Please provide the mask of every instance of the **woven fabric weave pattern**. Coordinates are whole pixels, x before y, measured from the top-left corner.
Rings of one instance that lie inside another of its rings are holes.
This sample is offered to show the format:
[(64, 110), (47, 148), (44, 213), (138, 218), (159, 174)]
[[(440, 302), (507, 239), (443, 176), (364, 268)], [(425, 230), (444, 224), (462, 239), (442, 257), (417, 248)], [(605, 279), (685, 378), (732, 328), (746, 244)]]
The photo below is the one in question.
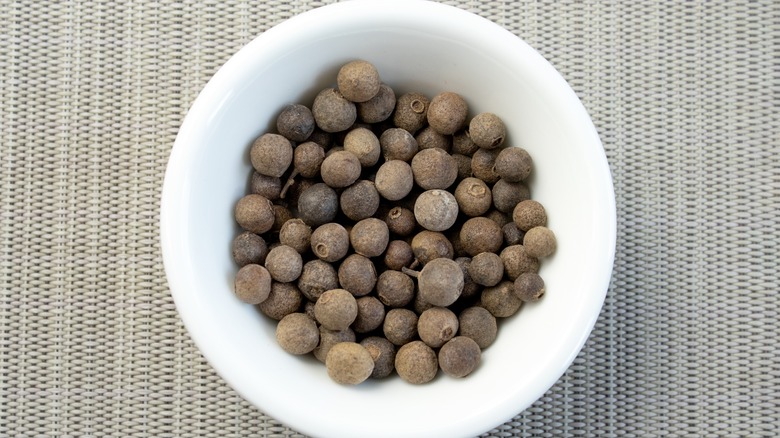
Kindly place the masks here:
[[(780, 435), (780, 346), (778, 282), (780, 155), (780, 4), (773, 1), (724, 1), (560, 2), (518, 1), (447, 1), (499, 23), (540, 51), (569, 81), (592, 116), (603, 141), (614, 177), (618, 210), (618, 245), (613, 279), (602, 314), (588, 343), (559, 382), (531, 407), (483, 437), (634, 437), (695, 436), (772, 437)], [(183, 116), (212, 73), (254, 36), (285, 19), (328, 2), (308, 1), (85, 1), (49, 2), (0, 0), (0, 436), (236, 437), (301, 435), (253, 408), (218, 378), (190, 340), (175, 310), (164, 275), (158, 243), (159, 198), (167, 158)]]

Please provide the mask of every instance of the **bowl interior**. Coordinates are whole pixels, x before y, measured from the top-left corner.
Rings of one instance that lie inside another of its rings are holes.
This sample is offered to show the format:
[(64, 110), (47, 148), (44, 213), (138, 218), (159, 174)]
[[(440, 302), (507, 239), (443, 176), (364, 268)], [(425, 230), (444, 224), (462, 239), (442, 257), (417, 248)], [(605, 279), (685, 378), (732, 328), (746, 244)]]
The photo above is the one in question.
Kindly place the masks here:
[[(216, 75), (197, 99), (180, 130), (169, 164), (164, 187), (161, 226), (165, 267), (176, 304), (196, 343), (223, 378), (260, 409), (304, 433), (319, 436), (448, 436), (472, 436), (489, 430), (527, 407), (558, 379), (579, 351), (599, 313), (611, 272), (615, 230), (614, 203), (610, 175), (599, 139), (584, 109), (566, 83), (542, 57), (504, 29), (474, 15), (449, 7), (429, 3), (350, 2), (310, 11), (269, 30), (239, 52)], [(548, 292), (539, 303), (525, 306), (516, 316), (500, 322), (498, 340), (484, 352), (481, 365), (469, 378), (457, 380), (441, 375), (429, 385), (412, 386), (395, 377), (354, 387), (338, 386), (327, 377), (325, 367), (315, 360), (288, 355), (277, 346), (274, 337), (275, 323), (233, 297), (232, 282), (236, 269), (230, 258), (230, 242), (238, 230), (232, 216), (234, 204), (245, 193), (251, 169), (247, 152), (253, 139), (272, 127), (282, 105), (295, 102), (309, 103), (321, 88), (333, 85), (339, 65), (358, 57), (376, 64), (384, 81), (398, 93), (415, 90), (431, 96), (446, 90), (458, 92), (468, 101), (472, 115), (488, 110), (501, 116), (508, 126), (508, 144), (525, 147), (533, 157), (532, 197), (544, 204), (559, 244), (555, 257), (543, 261), (541, 272)]]

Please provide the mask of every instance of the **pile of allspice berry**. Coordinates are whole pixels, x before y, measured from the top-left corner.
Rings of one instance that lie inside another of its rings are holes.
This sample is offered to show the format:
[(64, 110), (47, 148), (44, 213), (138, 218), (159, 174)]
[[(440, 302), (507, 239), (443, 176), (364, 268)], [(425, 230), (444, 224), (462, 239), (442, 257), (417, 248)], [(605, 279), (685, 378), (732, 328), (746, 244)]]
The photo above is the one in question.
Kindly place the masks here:
[(525, 302), (539, 301), (546, 289), (538, 273), (540, 259), (552, 255), (557, 244), (553, 233), (548, 229), (545, 208), (531, 198), (525, 181), (532, 171), (532, 159), (522, 147), (505, 147), (506, 127), (495, 113), (469, 114), (467, 102), (457, 93), (446, 91), (430, 98), (416, 91), (397, 96), (371, 63), (359, 59), (341, 66), (334, 88), (321, 90), (310, 107), (295, 103), (282, 108), (276, 121), (277, 133), (264, 133), (251, 144), (250, 156), (253, 170), (248, 194), (235, 205), (235, 219), (243, 231), (232, 242), (232, 256), (239, 267), (235, 280), (235, 293), (240, 300), (258, 307), (265, 315), (278, 321), (275, 337), (283, 350), (296, 355), (312, 354), (326, 365), (328, 375), (340, 384), (357, 384), (369, 378), (385, 378), (395, 371), (403, 380), (417, 385), (431, 381), (439, 371), (460, 379), (478, 368), (482, 350), (492, 345), (498, 333), (497, 319), (514, 315)]

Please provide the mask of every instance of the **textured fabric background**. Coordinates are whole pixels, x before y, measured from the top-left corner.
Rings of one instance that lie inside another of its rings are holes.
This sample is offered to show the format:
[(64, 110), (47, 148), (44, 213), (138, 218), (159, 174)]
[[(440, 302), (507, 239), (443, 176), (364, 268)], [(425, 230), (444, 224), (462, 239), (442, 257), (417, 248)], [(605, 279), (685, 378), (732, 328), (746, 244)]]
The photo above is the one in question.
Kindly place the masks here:
[[(562, 72), (586, 105), (601, 135), (613, 171), (618, 207), (618, 245), (612, 285), (594, 332), (571, 368), (539, 402), (484, 436), (603, 437), (719, 436), (770, 437), (780, 436), (780, 345), (778, 283), (780, 170), (780, 4), (775, 1), (646, 1), (640, 2), (454, 1), (447, 2), (498, 22), (534, 46)], [(247, 404), (218, 378), (192, 343), (178, 317), (167, 287), (158, 246), (158, 203), (167, 158), (184, 113), (215, 70), (252, 37), (284, 19), (327, 2), (305, 1), (0, 1), (0, 377), (0, 437), (65, 436), (203, 437), (300, 436)]]

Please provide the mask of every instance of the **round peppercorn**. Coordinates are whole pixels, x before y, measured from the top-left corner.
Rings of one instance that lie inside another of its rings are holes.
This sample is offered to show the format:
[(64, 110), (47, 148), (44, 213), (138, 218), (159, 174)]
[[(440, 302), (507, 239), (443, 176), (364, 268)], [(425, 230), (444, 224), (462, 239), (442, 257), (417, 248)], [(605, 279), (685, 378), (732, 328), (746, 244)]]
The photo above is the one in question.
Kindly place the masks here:
[(513, 211), (512, 216), (514, 222), (520, 230), (528, 232), (527, 231), (534, 227), (541, 226), (545, 226), (547, 222), (547, 217), (545, 209), (539, 202), (528, 199), (520, 202), (516, 205)]
[(302, 259), (300, 254), (292, 247), (285, 245), (279, 245), (270, 250), (266, 258), (265, 266), (273, 279), (278, 282), (287, 283), (297, 280), (300, 275), (302, 268)]
[(396, 308), (405, 306), (414, 298), (414, 282), (409, 276), (399, 271), (388, 270), (382, 273), (379, 277), (376, 285), (377, 295), (382, 303), (387, 306)]
[(242, 301), (246, 303), (255, 305), (261, 303), (267, 299), (271, 290), (271, 276), (265, 268), (256, 264), (247, 264), (239, 269), (236, 275), (235, 282), (235, 295)]
[(320, 259), (327, 262), (334, 262), (346, 256), (349, 249), (349, 234), (345, 228), (341, 225), (336, 223), (328, 223), (320, 226), (313, 231), (311, 238), (311, 247), (314, 254)]
[(414, 259), (414, 255), (410, 244), (402, 240), (394, 240), (389, 242), (384, 258), (385, 266), (391, 270), (400, 271), (402, 267), (410, 265)]
[(245, 231), (235, 237), (232, 243), (232, 258), (239, 267), (251, 264), (264, 264), (268, 251), (267, 245), (265, 241), (262, 237), (251, 232)]
[(343, 191), (340, 197), (340, 206), (343, 213), (349, 218), (356, 221), (371, 217), (378, 209), (380, 202), (380, 197), (373, 182), (366, 180), (360, 180)]
[(494, 184), (501, 178), (495, 170), (495, 161), (501, 149), (494, 149), (490, 150), (481, 148), (472, 155), (471, 167), (473, 176), (482, 180), (488, 184)]
[(526, 150), (518, 147), (508, 147), (500, 151), (495, 162), (496, 172), (505, 180), (511, 182), (519, 182), (524, 180), (530, 175), (532, 167), (532, 159)]
[(272, 232), (279, 233), (284, 224), (289, 220), (293, 219), (294, 217), (292, 213), (286, 206), (282, 205), (273, 205), (274, 215), (274, 223), (271, 230)]
[(456, 315), (450, 310), (444, 307), (433, 307), (422, 312), (418, 320), (417, 330), (421, 340), (431, 347), (436, 348), (440, 347), (446, 342), (453, 338), (457, 332), (458, 328), (458, 320)]
[(426, 190), (437, 189), (445, 189), (452, 185), (456, 179), (458, 174), (457, 162), (446, 151), (436, 148), (420, 150), (413, 158), (411, 162), (411, 167), (415, 182), (422, 188)]
[(431, 381), (436, 375), (438, 371), (438, 362), (436, 354), (431, 348), (421, 341), (414, 341), (404, 345), (397, 351), (395, 361), (395, 368), (398, 374), (404, 381), (414, 384), (422, 384)]
[(331, 264), (322, 260), (316, 259), (310, 261), (303, 265), (302, 271), (297, 283), (299, 289), (309, 300), (316, 301), (322, 293), (328, 290), (335, 289), (339, 287), (337, 272)]
[(481, 180), (477, 178), (470, 177), (461, 181), (456, 188), (454, 194), (456, 200), (459, 206), (461, 212), (468, 216), (472, 217), (479, 216), (487, 212), (490, 208), (492, 204), (492, 195), (490, 190), (486, 184)]
[(471, 258), (467, 257), (459, 257), (454, 260), (459, 264), (464, 276), (464, 286), (463, 291), (461, 294), (461, 298), (469, 298), (474, 296), (482, 290), (481, 286), (474, 281), (469, 274), (468, 270), (471, 263)]
[(270, 200), (260, 195), (255, 194), (251, 194), (245, 196), (238, 201), (235, 208), (235, 218), (237, 223), (245, 230), (257, 234), (262, 234), (270, 230), (274, 224), (274, 212), (273, 205)]
[(434, 97), (430, 103), (427, 114), (427, 119), (430, 126), (442, 135), (451, 135), (463, 127), (468, 115), (468, 106), (463, 97), (456, 93), (450, 92), (442, 92)]
[(285, 316), (292, 313), (298, 312), (303, 302), (303, 296), (294, 284), (290, 283), (282, 283), (273, 281), (271, 285), (271, 291), (267, 299), (258, 305), (260, 309), (266, 316), (276, 320), (280, 320)]
[(453, 135), (453, 139), (452, 152), (455, 154), (461, 154), (470, 157), (476, 152), (479, 148), (471, 139), (467, 130), (461, 130)]
[(326, 157), (321, 166), (321, 176), (324, 183), (333, 188), (340, 188), (347, 187), (355, 182), (359, 177), (362, 169), (361, 164), (357, 156), (347, 150), (342, 151), (338, 151)]
[(345, 98), (353, 102), (365, 102), (376, 96), (380, 89), (381, 83), (378, 71), (371, 63), (361, 60), (356, 60), (343, 65), (340, 69), (337, 75), (337, 83), (338, 89)]
[(322, 326), (319, 327), (320, 339), (319, 345), (313, 350), (314, 357), (321, 362), (325, 362), (328, 353), (333, 346), (342, 342), (356, 342), (356, 337), (355, 332), (350, 328), (338, 331), (330, 330)]
[(377, 171), (375, 181), (375, 185), (377, 190), (382, 197), (391, 201), (396, 201), (402, 199), (410, 193), (413, 187), (414, 183), (413, 171), (409, 164), (404, 161), (398, 160), (393, 160), (384, 162)]
[(436, 306), (448, 306), (456, 301), (462, 292), (464, 283), (463, 274), (459, 266), (455, 261), (445, 258), (440, 258), (429, 261), (417, 275), (419, 295), (422, 300)]
[(390, 231), (400, 236), (408, 236), (414, 231), (416, 224), (413, 212), (411, 210), (401, 207), (395, 206), (386, 214), (385, 221)]
[(297, 201), (298, 216), (307, 224), (311, 226), (318, 226), (331, 221), (335, 218), (338, 211), (338, 196), (333, 189), (322, 183), (317, 183), (303, 190)]
[(368, 333), (381, 326), (383, 323), (385, 315), (385, 310), (384, 306), (376, 297), (370, 296), (363, 296), (356, 300), (358, 312), (352, 327), (356, 333)]
[(506, 129), (502, 120), (496, 115), (492, 113), (482, 113), (475, 116), (469, 124), (469, 134), (473, 142), (481, 148), (488, 149), (495, 149), (502, 145), (506, 137)]
[(374, 365), (373, 358), (367, 349), (359, 344), (352, 342), (342, 342), (333, 346), (327, 354), (325, 362), (328, 374), (331, 379), (340, 384), (349, 385), (355, 385), (364, 381), (370, 376), (373, 371)]
[(415, 139), (420, 150), (424, 149), (437, 148), (441, 149), (449, 153), (451, 148), (452, 142), (451, 136), (445, 135), (439, 133), (429, 126), (422, 129), (416, 134)]
[(321, 91), (316, 97), (313, 103), (312, 108), (313, 116), (318, 127), (322, 130), (329, 133), (333, 133), (346, 130), (353, 125), (357, 117), (355, 104), (346, 99), (338, 90), (332, 88), (328, 88)]
[(309, 316), (303, 313), (293, 313), (286, 316), (279, 321), (276, 330), (276, 338), (278, 343), (286, 352), (297, 355), (307, 354), (312, 351), (318, 345), (320, 338), (320, 334), (316, 324)]
[(406, 130), (399, 128), (392, 128), (384, 131), (381, 135), (379, 139), (382, 152), (386, 161), (399, 160), (409, 162), (418, 151), (419, 147), (417, 142), (413, 136)]
[(458, 213), (458, 204), (454, 196), (446, 190), (435, 189), (424, 192), (417, 198), (414, 208), (414, 214), (417, 221), (422, 227), (432, 231), (443, 231), (448, 229), (454, 224), (457, 219)]
[(282, 186), (281, 179), (277, 177), (272, 177), (261, 174), (253, 170), (250, 185), (250, 193), (261, 195), (272, 201), (279, 198)]
[(458, 167), (458, 175), (457, 180), (462, 180), (470, 177), (472, 173), (471, 168), (471, 157), (459, 154), (452, 154), (453, 160), (454, 158), (456, 162)]
[[(288, 180), (285, 184), (288, 190), (279, 196), (286, 201), (290, 207), (298, 209), (298, 206), (301, 199), (301, 195), (316, 184), (318, 184), (317, 180), (302, 178), (295, 180), (293, 178), (292, 182), (288, 177)], [(331, 201), (327, 194), (324, 194), (326, 201)], [(336, 197), (334, 202), (338, 202), (337, 197)], [(304, 198), (304, 205), (305, 207), (306, 198)], [(326, 187), (323, 183), (319, 182), (319, 183)], [(298, 216), (301, 216), (300, 211)]]
[(400, 346), (408, 343), (415, 339), (417, 335), (417, 328), (418, 316), (411, 310), (403, 308), (390, 309), (386, 314), (383, 324), (383, 331), (385, 338), (396, 346)]
[(524, 246), (519, 244), (508, 246), (501, 251), (500, 256), (504, 265), (504, 269), (509, 279), (513, 281), (520, 275), (527, 272), (537, 273), (539, 269), (539, 263), (538, 259), (529, 255)]
[(481, 296), (480, 305), (489, 311), (495, 318), (504, 317), (508, 317), (514, 315), (520, 308), (523, 302), (514, 294), (514, 284), (510, 281), (504, 281), (493, 287), (489, 287), (484, 290)]
[(401, 95), (397, 100), (393, 121), (396, 127), (404, 129), (410, 133), (414, 134), (425, 125), (426, 121), (428, 108), (430, 101), (426, 96), (420, 93), (413, 92)]
[(454, 249), (449, 239), (443, 233), (425, 230), (415, 235), (411, 242), (411, 246), (414, 256), (420, 263), (425, 264), (435, 259), (442, 258), (452, 259), (454, 256)]
[(287, 220), (282, 226), (279, 235), (279, 241), (284, 245), (291, 247), (301, 254), (307, 252), (310, 248), (310, 242), (312, 232), (311, 227), (304, 223), (304, 221), (298, 218)]
[(459, 335), (468, 337), (474, 340), (481, 349), (485, 349), (495, 341), (497, 334), (497, 324), (496, 319), (486, 308), (476, 306), (464, 309), (459, 316)]
[(323, 293), (317, 301), (314, 309), (315, 317), (320, 324), (326, 328), (332, 330), (343, 330), (349, 327), (354, 321), (357, 315), (357, 305), (355, 297), (350, 293), (343, 289), (333, 289)]
[(352, 153), (356, 156), (363, 167), (370, 167), (376, 164), (380, 158), (381, 152), (380, 144), (378, 139), (374, 133), (368, 129), (362, 127), (353, 129), (346, 135), (343, 144), (344, 150)]
[(360, 344), (368, 350), (374, 362), (374, 368), (370, 378), (383, 378), (389, 376), (394, 370), (394, 364), (396, 351), (394, 345), (386, 339), (378, 336), (371, 336), (362, 340)]
[(278, 134), (267, 133), (262, 135), (254, 141), (250, 151), (250, 156), (252, 165), (257, 172), (264, 175), (274, 177), (281, 177), (288, 168), (292, 162), (293, 156), (293, 147), (289, 140)]
[(506, 214), (495, 209), (488, 211), (484, 216), (493, 221), (500, 227), (503, 228), (507, 223), (512, 222), (511, 215)]
[(325, 157), (324, 149), (318, 144), (314, 142), (308, 141), (297, 146), (294, 151), (293, 164), (294, 168), (302, 177), (309, 178), (313, 178), (319, 175), (321, 167)]
[(331, 146), (333, 141), (331, 132), (330, 134), (316, 127), (308, 140), (316, 143), (320, 145), (324, 150), (328, 150)]
[(503, 241), (503, 237), (501, 229), (495, 222), (485, 217), (475, 217), (467, 220), (463, 225), (461, 229), (460, 236), (461, 243), (467, 253), (473, 257), (482, 252), (498, 252)]
[(523, 240), (523, 245), (525, 248), (528, 255), (534, 257), (541, 258), (549, 256), (555, 252), (556, 246), (556, 239), (554, 234), (548, 227), (538, 226), (527, 231)]
[(313, 132), (315, 127), (315, 121), (310, 109), (304, 105), (296, 104), (292, 104), (284, 107), (277, 119), (276, 123), (279, 134), (294, 142), (302, 142), (307, 140)]
[(451, 377), (460, 378), (467, 376), (475, 370), (479, 364), (481, 359), (481, 352), (480, 348), (475, 341), (468, 337), (458, 335), (443, 345), (439, 351), (438, 358), (439, 365), (443, 372)]
[(489, 287), (494, 286), (500, 282), (503, 277), (504, 271), (503, 263), (499, 255), (489, 252), (484, 252), (474, 256), (468, 268), (468, 272), (471, 279), (478, 284)]
[(356, 253), (368, 257), (376, 257), (382, 254), (385, 250), (389, 241), (389, 230), (385, 222), (376, 218), (367, 218), (356, 223), (353, 227), (350, 233), (350, 242)]
[(530, 198), (530, 192), (527, 186), (522, 182), (513, 183), (502, 179), (495, 183), (492, 190), (492, 194), (493, 202), (497, 210), (505, 213), (512, 214), (515, 207), (518, 203)]
[(314, 307), (315, 303), (311, 301), (307, 300), (306, 300), (304, 305), (304, 309), (303, 312), (313, 320), (315, 319), (314, 312)]
[(396, 104), (396, 97), (392, 88), (385, 84), (381, 84), (378, 93), (370, 99), (364, 102), (357, 103), (357, 113), (360, 120), (366, 123), (376, 123), (384, 121), (392, 114)]
[(345, 259), (339, 267), (338, 272), (339, 283), (341, 287), (357, 297), (366, 295), (371, 292), (376, 284), (377, 278), (376, 270), (373, 263), (367, 258), (358, 254), (352, 254)]
[(537, 301), (545, 294), (545, 285), (543, 280), (537, 273), (523, 273), (517, 277), (514, 283), (514, 294), (520, 299), (525, 302), (532, 302)]
[(525, 233), (524, 231), (520, 230), (514, 222), (509, 222), (502, 228), (502, 232), (504, 236), (504, 242), (506, 246), (521, 244)]

